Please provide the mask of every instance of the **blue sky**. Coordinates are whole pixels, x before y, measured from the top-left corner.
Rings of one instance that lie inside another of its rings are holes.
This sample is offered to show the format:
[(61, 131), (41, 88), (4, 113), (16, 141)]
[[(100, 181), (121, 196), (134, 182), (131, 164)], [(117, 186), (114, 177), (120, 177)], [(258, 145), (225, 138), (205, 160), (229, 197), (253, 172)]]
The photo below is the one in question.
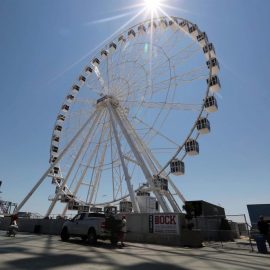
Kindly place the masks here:
[[(83, 68), (82, 59), (123, 25), (131, 16), (119, 16), (123, 14), (140, 11), (127, 7), (140, 1), (103, 0), (95, 1), (67, 1), (1, 0), (0, 5), (0, 60), (1, 95), (0, 118), (1, 128), (0, 139), (0, 178), (3, 182), (2, 189), (2, 199), (20, 202), (48, 167), (50, 139), (57, 114), (68, 89)], [(228, 214), (247, 213), (246, 204), (259, 203), (269, 203), (269, 147), (270, 129), (268, 124), (270, 97), (269, 87), (270, 83), (270, 68), (269, 57), (270, 39), (268, 34), (270, 2), (266, 0), (255, 1), (235, 0), (185, 0), (171, 1), (167, 0), (167, 4), (177, 8), (173, 9), (165, 9), (168, 14), (185, 18), (199, 25), (200, 29), (206, 31), (210, 40), (214, 43), (221, 67), (220, 77), (222, 88), (219, 98), (219, 112), (211, 117), (212, 133), (201, 139), (201, 151), (200, 155), (187, 161), (190, 170), (179, 181), (179, 185), (188, 200), (202, 199), (223, 206)], [(25, 210), (32, 210), (43, 214), (49, 205), (46, 199), (54, 190), (41, 186), (37, 196), (25, 206)], [(96, 21), (119, 15), (117, 19), (101, 23)], [(144, 17), (138, 17), (130, 26), (140, 21)]]

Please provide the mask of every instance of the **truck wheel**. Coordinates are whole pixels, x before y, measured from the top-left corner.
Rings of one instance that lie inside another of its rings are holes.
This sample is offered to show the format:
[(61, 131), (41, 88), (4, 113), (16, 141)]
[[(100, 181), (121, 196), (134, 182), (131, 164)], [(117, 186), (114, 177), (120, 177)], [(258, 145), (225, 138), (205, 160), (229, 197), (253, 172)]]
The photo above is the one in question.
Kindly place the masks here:
[(60, 236), (62, 241), (68, 241), (70, 236), (66, 227), (62, 229)]
[(111, 237), (110, 241), (112, 245), (115, 245), (113, 246), (117, 245), (118, 242), (118, 238), (116, 237)]
[(96, 233), (94, 229), (90, 229), (88, 233), (88, 243), (92, 245), (97, 243), (97, 238)]

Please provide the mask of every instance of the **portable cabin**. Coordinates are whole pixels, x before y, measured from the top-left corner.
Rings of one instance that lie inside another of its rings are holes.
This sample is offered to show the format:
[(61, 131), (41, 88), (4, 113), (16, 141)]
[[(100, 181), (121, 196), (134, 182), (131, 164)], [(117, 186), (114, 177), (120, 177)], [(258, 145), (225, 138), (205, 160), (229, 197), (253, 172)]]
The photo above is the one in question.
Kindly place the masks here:
[(186, 20), (182, 20), (179, 24), (180, 27), (183, 31), (188, 32), (189, 32), (189, 26), (187, 21)]
[(191, 36), (192, 36), (195, 40), (198, 35), (199, 34), (197, 25), (195, 24), (191, 25), (189, 28), (189, 32)]
[(65, 118), (65, 116), (61, 114), (57, 116), (57, 121), (61, 123), (64, 122)]
[(64, 104), (61, 109), (63, 112), (67, 112), (69, 110), (69, 106), (66, 104)]
[(202, 48), (207, 45), (208, 40), (207, 36), (205, 32), (201, 32), (199, 35), (198, 33), (197, 40)]
[(139, 196), (150, 196), (150, 192), (144, 191), (139, 191), (141, 190), (137, 191), (136, 195)]
[(198, 119), (198, 120), (196, 124), (196, 127), (199, 133), (201, 134), (205, 134), (209, 133), (211, 129), (210, 128), (210, 123), (208, 119), (206, 118), (202, 118)]
[(168, 191), (168, 180), (165, 178), (161, 177), (157, 175), (154, 175), (153, 178), (153, 180), (155, 188), (159, 190), (160, 191)]
[(210, 113), (211, 112), (216, 112), (218, 109), (218, 105), (216, 100), (214, 96), (208, 96), (205, 100), (204, 106), (206, 111)]
[(142, 24), (138, 26), (138, 30), (139, 34), (144, 34), (146, 31), (146, 27)]
[(212, 73), (212, 77), (214, 75), (217, 75), (220, 69), (219, 67), (219, 63), (217, 59), (216, 58), (212, 58), (206, 62), (206, 63), (209, 70), (211, 66)]
[(72, 92), (73, 94), (77, 94), (79, 91), (80, 87), (77, 85), (73, 85), (72, 88)]
[[(203, 51), (205, 55), (208, 60), (211, 58), (217, 57), (216, 56), (216, 55), (213, 43), (209, 43), (203, 47)], [(210, 58), (209, 56), (210, 53)]]
[(178, 159), (173, 159), (170, 163), (170, 170), (172, 174), (177, 175), (183, 175), (185, 172), (185, 167), (184, 162)]
[(90, 207), (90, 212), (97, 213), (98, 213), (102, 212), (102, 208), (100, 207)]
[(186, 141), (185, 146), (185, 150), (187, 154), (191, 156), (196, 155), (200, 154), (199, 153), (199, 146), (198, 142), (194, 139), (190, 139)]
[(122, 34), (120, 37), (119, 35), (118, 41), (121, 45), (122, 44), (126, 42), (126, 40), (124, 36)]
[(134, 30), (132, 29), (131, 28), (128, 32), (128, 38), (131, 39), (135, 38), (136, 34)]
[(94, 70), (90, 67), (88, 65), (85, 69), (85, 73), (88, 75), (90, 75), (93, 71)]
[(215, 75), (213, 77), (212, 75), (210, 79), (210, 83), (209, 84), (209, 79), (207, 79), (207, 85), (208, 83), (210, 87), (210, 91), (214, 92), (218, 92), (219, 91), (221, 86), (220, 83), (219, 78)]
[(125, 213), (131, 213), (132, 211), (132, 202), (127, 200), (122, 200), (119, 205), (120, 207), (120, 212)]
[(102, 58), (105, 59), (108, 55), (108, 51), (106, 50), (102, 50), (101, 53), (100, 53)]
[(168, 24), (166, 20), (165, 19), (161, 19), (159, 22), (159, 27), (164, 30), (165, 29), (167, 28)]
[(116, 50), (117, 46), (114, 42), (111, 42), (109, 45), (109, 52), (112, 53)]
[(75, 98), (73, 94), (72, 96), (71, 94), (66, 97), (67, 102), (71, 103), (72, 101), (73, 103), (74, 98)]
[(86, 79), (82, 74), (79, 78), (79, 82), (82, 84), (84, 84), (86, 80)]

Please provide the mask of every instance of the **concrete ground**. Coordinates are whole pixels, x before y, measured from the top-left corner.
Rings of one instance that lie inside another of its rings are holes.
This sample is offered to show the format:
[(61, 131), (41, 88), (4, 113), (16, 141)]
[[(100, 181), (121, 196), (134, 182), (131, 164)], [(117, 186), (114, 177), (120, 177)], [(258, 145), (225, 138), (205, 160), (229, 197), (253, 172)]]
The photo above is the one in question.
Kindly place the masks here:
[(25, 269), (29, 270), (34, 269), (55, 269), (59, 270), (80, 269), (93, 269), (146, 270), (153, 270), (166, 269), (170, 270), (205, 269), (224, 269), (228, 270), (241, 269), (270, 269), (270, 254), (263, 255), (256, 252), (251, 252), (247, 249), (233, 246), (220, 248), (220, 246), (206, 247), (195, 249), (176, 247), (172, 247), (147, 244), (127, 243), (127, 247), (122, 249), (118, 248), (112, 248), (109, 242), (100, 242), (95, 246), (90, 246), (80, 240), (75, 239), (65, 243), (60, 240), (59, 236), (39, 235), (20, 233), (14, 237), (6, 237), (4, 231), (0, 231), (0, 269), (3, 270)]

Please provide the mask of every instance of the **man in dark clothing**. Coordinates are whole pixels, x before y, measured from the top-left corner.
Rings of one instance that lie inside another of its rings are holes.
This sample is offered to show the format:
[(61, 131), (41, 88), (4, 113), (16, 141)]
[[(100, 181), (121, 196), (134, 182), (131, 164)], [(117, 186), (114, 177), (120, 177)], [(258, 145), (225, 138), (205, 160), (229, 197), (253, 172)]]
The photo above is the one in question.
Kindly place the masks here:
[(263, 216), (260, 216), (260, 218), (257, 224), (258, 229), (261, 235), (263, 235), (267, 241), (270, 248), (270, 236), (269, 225), (267, 221), (266, 220), (265, 221)]

